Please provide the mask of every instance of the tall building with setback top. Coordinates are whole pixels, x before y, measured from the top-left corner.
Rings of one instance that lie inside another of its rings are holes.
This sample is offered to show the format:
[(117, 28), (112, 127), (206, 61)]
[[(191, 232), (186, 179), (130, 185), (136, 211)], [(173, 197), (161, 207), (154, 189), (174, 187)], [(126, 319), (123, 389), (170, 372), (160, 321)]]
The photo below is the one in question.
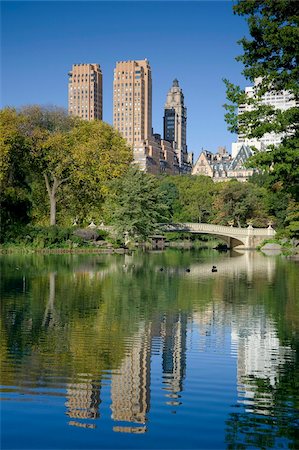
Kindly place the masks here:
[(187, 152), (186, 136), (187, 124), (187, 109), (184, 104), (184, 96), (182, 90), (179, 86), (179, 81), (175, 79), (172, 86), (168, 92), (164, 110), (164, 139), (172, 143), (174, 149), (177, 155), (180, 167), (180, 171), (183, 173), (188, 173), (191, 171), (192, 161), (192, 155)]
[(150, 138), (152, 134), (152, 85), (151, 70), (148, 59), (142, 60), (123, 61), (117, 62), (114, 72), (113, 113), (113, 125), (122, 135), (133, 148), (138, 147), (146, 140)]
[(74, 64), (71, 71), (69, 72), (68, 101), (68, 111), (70, 115), (78, 116), (85, 120), (93, 120), (95, 119), (102, 120), (103, 99), (102, 86), (102, 72), (99, 64)]
[(177, 167), (178, 165), (176, 155), (171, 145), (167, 142), (162, 140), (159, 135), (153, 134), (152, 125), (152, 82), (151, 69), (148, 59), (143, 60), (134, 60), (118, 62), (114, 71), (113, 100), (113, 125), (121, 134), (132, 148), (133, 152), (134, 162), (141, 170), (153, 174), (167, 173), (174, 174), (178, 172)]

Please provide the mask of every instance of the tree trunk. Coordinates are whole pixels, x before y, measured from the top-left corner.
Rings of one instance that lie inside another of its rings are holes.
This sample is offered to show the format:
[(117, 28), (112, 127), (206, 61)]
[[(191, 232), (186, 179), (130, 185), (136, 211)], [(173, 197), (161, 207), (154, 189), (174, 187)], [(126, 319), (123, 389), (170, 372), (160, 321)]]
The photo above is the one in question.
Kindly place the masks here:
[(58, 185), (58, 181), (56, 177), (53, 177), (54, 179), (52, 187), (50, 185), (49, 179), (47, 174), (45, 173), (44, 172), (44, 177), (48, 194), (49, 195), (50, 207), (50, 225), (56, 225), (56, 192)]
[(56, 200), (55, 193), (52, 195), (50, 195), (50, 225), (56, 225)]
[(57, 177), (53, 176), (53, 183), (51, 187), (50, 184), (48, 176), (45, 172), (44, 177), (47, 190), (49, 196), (50, 206), (50, 225), (56, 225), (56, 194), (58, 187), (69, 179), (69, 177), (59, 180), (58, 181)]

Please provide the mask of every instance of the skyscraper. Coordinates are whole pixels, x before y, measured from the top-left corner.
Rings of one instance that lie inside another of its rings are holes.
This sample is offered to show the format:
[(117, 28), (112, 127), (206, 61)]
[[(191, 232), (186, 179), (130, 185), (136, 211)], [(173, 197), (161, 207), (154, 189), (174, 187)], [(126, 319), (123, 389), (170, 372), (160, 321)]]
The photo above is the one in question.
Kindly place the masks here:
[(118, 62), (114, 71), (113, 116), (113, 125), (122, 135), (133, 149), (134, 162), (143, 171), (154, 174), (166, 173), (173, 174), (178, 173), (178, 166), (177, 159), (171, 144), (162, 140), (160, 136), (153, 134), (152, 125), (152, 84), (151, 69), (148, 60), (135, 60)]
[(86, 120), (91, 120), (95, 119), (102, 120), (102, 103), (103, 99), (102, 90), (102, 73), (99, 64), (74, 64), (72, 67), (72, 71), (69, 72), (68, 103), (68, 108), (69, 114), (80, 117)]
[(168, 92), (164, 110), (164, 139), (172, 143), (174, 149), (177, 155), (181, 171), (184, 173), (191, 171), (191, 166), (192, 162), (187, 152), (186, 136), (187, 116), (187, 109), (184, 104), (184, 96), (182, 90), (179, 86), (179, 81), (175, 79), (172, 86)]
[(114, 72), (113, 114), (113, 125), (122, 135), (133, 148), (138, 147), (147, 139), (152, 135), (152, 88), (151, 69), (148, 60), (119, 61), (116, 65)]

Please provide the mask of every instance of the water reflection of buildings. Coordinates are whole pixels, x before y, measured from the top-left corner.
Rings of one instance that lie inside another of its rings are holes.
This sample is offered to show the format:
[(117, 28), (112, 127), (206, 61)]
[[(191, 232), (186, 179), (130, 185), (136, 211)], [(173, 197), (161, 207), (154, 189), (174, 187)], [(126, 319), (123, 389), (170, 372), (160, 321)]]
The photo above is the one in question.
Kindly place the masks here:
[(113, 374), (111, 382), (112, 416), (113, 420), (121, 422), (127, 422), (135, 424), (139, 424), (139, 426), (120, 426), (114, 427), (114, 431), (133, 432), (142, 432), (146, 431), (145, 422), (146, 424), (146, 415), (149, 410), (150, 402), (150, 339), (151, 329), (150, 325), (142, 324), (138, 332), (133, 339), (133, 346), (123, 360), (118, 373)]
[[(203, 306), (203, 310), (193, 311), (192, 322), (198, 326), (200, 337), (199, 342), (200, 350), (205, 350), (209, 347), (222, 347), (231, 328), (232, 349), (236, 349), (238, 373), (239, 397), (248, 410), (267, 414), (272, 404), (271, 393), (265, 392), (260, 396), (257, 387), (257, 380), (264, 380), (267, 385), (274, 388), (279, 367), (291, 356), (291, 348), (280, 346), (273, 324), (267, 318), (264, 310), (257, 311), (254, 306), (230, 302), (231, 292), (223, 290), (231, 287), (224, 281), (227, 274), (238, 279), (241, 273), (245, 275), (247, 281), (254, 281), (266, 275), (268, 282), (272, 282), (274, 277), (276, 262), (275, 258), (265, 258), (249, 252), (234, 258), (224, 258), (217, 263), (218, 272), (217, 281), (213, 286), (213, 295), (215, 300)], [(143, 322), (139, 325), (139, 330), (128, 340), (131, 344), (128, 348), (117, 372), (113, 372), (111, 378), (111, 404), (112, 418), (115, 423), (113, 430), (118, 432), (141, 433), (146, 432), (146, 423), (150, 405), (151, 352), (155, 342), (159, 342), (162, 360), (163, 389), (167, 399), (165, 403), (175, 408), (179, 406), (186, 370), (186, 342), (188, 318), (186, 313), (178, 312), (169, 313), (159, 316), (147, 323)], [(74, 419), (96, 419), (99, 415), (99, 387), (91, 382), (68, 386), (68, 415)], [(215, 276), (211, 271), (211, 263), (191, 265), (189, 273), (179, 268), (167, 269), (168, 274), (182, 272), (182, 276), (205, 278)], [(69, 424), (82, 426), (78, 420)], [(112, 271), (118, 270), (116, 266), (112, 265)]]
[(69, 384), (67, 386), (67, 403), (66, 401), (67, 413), (66, 413), (70, 418), (78, 420), (68, 422), (71, 425), (92, 428), (96, 427), (94, 424), (86, 423), (80, 421), (80, 419), (95, 419), (99, 418), (100, 392), (100, 384), (89, 380), (84, 382)]
[(230, 326), (230, 322), (232, 311), (232, 305), (221, 301), (220, 302), (210, 303), (201, 310), (194, 311), (192, 315), (192, 324), (198, 329), (199, 335), (199, 351), (206, 351), (210, 348), (223, 348), (227, 331)]
[(293, 358), (293, 352), (291, 347), (281, 345), (273, 323), (266, 316), (265, 312), (259, 308), (252, 306), (248, 306), (239, 312), (232, 324), (232, 334), (231, 338), (232, 346), (232, 350), (237, 353), (238, 360), (237, 365), (238, 393), (239, 401), (246, 406), (246, 412), (253, 412), (265, 415), (271, 414), (271, 409), (273, 405), (273, 394), (281, 368), (287, 361)]
[(177, 407), (180, 403), (178, 399), (182, 390), (186, 367), (186, 348), (187, 316), (181, 313), (176, 314), (168, 314), (158, 321), (146, 325), (142, 324), (133, 339), (133, 346), (123, 360), (118, 372), (113, 374), (111, 383), (112, 415), (113, 420), (123, 424), (113, 427), (114, 431), (123, 432), (142, 433), (146, 431), (147, 414), (150, 407), (150, 384), (151, 348), (153, 339), (160, 338), (162, 345), (162, 367), (164, 388), (168, 399), (166, 403)]
[(161, 324), (161, 335), (163, 343), (162, 362), (163, 377), (165, 386), (164, 389), (169, 392), (165, 395), (171, 399), (167, 403), (174, 406), (178, 406), (180, 403), (178, 400), (183, 387), (183, 380), (185, 376), (186, 368), (186, 346), (187, 324), (187, 315), (181, 313), (177, 314), (171, 313), (166, 316)]

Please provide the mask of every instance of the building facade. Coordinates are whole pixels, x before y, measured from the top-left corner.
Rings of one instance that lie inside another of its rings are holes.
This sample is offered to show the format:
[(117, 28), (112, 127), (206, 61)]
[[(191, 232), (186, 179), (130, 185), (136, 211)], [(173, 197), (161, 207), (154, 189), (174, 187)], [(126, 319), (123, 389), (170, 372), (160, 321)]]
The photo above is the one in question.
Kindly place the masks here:
[(245, 167), (245, 163), (253, 153), (252, 149), (248, 146), (243, 144), (239, 149), (234, 158), (228, 153), (224, 147), (219, 147), (217, 153), (215, 154), (206, 150), (202, 151), (192, 170), (192, 175), (203, 175), (211, 177), (215, 181), (227, 181), (233, 179), (240, 181), (247, 181), (249, 177), (253, 175), (256, 171), (255, 169)]
[(152, 133), (152, 82), (150, 65), (147, 59), (135, 61), (125, 61), (117, 62), (114, 72), (113, 95), (113, 125), (121, 134), (133, 148), (142, 146), (144, 141), (148, 139)]
[(148, 173), (158, 175), (162, 173), (173, 174), (179, 173), (177, 156), (170, 142), (163, 140), (159, 134), (153, 134), (152, 125), (152, 82), (151, 69), (148, 59), (142, 60), (121, 61), (117, 63), (114, 72), (113, 97), (113, 125), (126, 140), (133, 150), (134, 163), (142, 170)]
[[(280, 144), (286, 133), (278, 133), (270, 132), (272, 133), (267, 133), (259, 139), (253, 138), (246, 138), (244, 134), (239, 134), (236, 143), (232, 143), (232, 156), (235, 157), (242, 145), (253, 146), (260, 151), (265, 151), (271, 145), (276, 146)], [(273, 91), (267, 92), (261, 97), (260, 103), (264, 105), (269, 105), (276, 109), (284, 111), (292, 107), (298, 106), (291, 93), (283, 90), (284, 91)], [(254, 98), (258, 84), (261, 82), (261, 78), (257, 78), (254, 86), (246, 87), (245, 89), (245, 93), (249, 99)], [(245, 104), (239, 106), (238, 113), (239, 118), (245, 112), (252, 111), (253, 106)]]
[(177, 79), (175, 79), (172, 86), (168, 92), (166, 102), (164, 108), (164, 140), (171, 142), (176, 153), (179, 163), (181, 173), (190, 173), (192, 165), (192, 156), (188, 154), (187, 149), (186, 137), (187, 127), (187, 109), (184, 104), (184, 97), (182, 89), (179, 87), (179, 83)]
[(102, 120), (103, 110), (102, 72), (99, 64), (74, 64), (71, 71), (68, 73), (69, 77), (68, 90), (68, 111), (70, 115), (77, 116), (85, 120), (93, 120), (95, 119)]

